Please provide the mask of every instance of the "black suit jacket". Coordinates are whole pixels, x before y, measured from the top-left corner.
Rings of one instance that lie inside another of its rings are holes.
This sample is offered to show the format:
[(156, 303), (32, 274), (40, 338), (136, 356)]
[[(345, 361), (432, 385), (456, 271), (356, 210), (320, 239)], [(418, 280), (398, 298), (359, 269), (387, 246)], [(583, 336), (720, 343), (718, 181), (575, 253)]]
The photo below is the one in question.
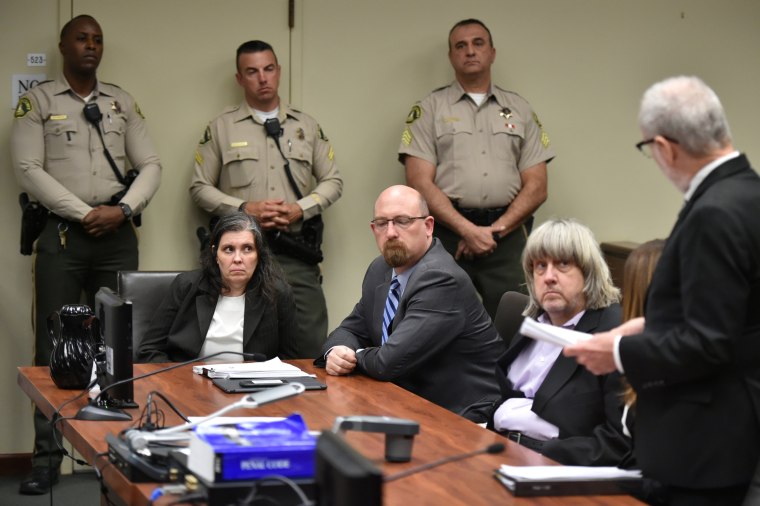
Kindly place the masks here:
[(634, 436), (636, 458), (644, 473), (666, 484), (692, 488), (716, 488), (748, 483), (760, 456), (760, 180), (743, 155), (724, 163), (705, 179), (683, 209), (666, 243), (649, 289), (645, 313), (646, 323), (644, 334), (622, 338), (619, 355), (627, 377), (638, 393), (636, 421)]
[[(357, 370), (373, 378), (394, 383), (445, 408), (478, 422), (486, 421), (488, 407), (498, 396), (498, 389), (493, 380), (493, 370), (496, 358), (505, 348), (479, 298), (470, 279), (438, 241), (434, 239), (432, 245), (416, 265), (400, 300), (387, 343), (381, 346), (382, 317), (393, 270), (381, 256), (375, 259), (367, 270), (362, 286), (362, 296), (352, 312), (330, 335), (322, 351), (322, 355), (334, 346), (343, 345), (355, 350), (362, 349), (357, 355)], [(318, 358), (317, 365), (324, 364)]]
[[(532, 407), (533, 412), (559, 428), (559, 437), (546, 442), (543, 447), (542, 454), (566, 465), (616, 466), (622, 463), (631, 450), (631, 440), (623, 434), (621, 421), (623, 409), (621, 377), (618, 373), (596, 377), (573, 359), (560, 354), (536, 394)], [(525, 396), (514, 389), (507, 377), (508, 369), (520, 353), (533, 339), (517, 334), (507, 352), (498, 359), (496, 375), (502, 394), (501, 403), (510, 398)], [(621, 310), (618, 303), (606, 308), (586, 311), (574, 330), (590, 333), (605, 331), (618, 326), (621, 321)], [(493, 426), (493, 418), (488, 425)]]
[[(158, 308), (142, 341), (137, 356), (139, 362), (181, 362), (198, 357), (213, 317), (219, 295), (204, 277), (201, 270), (179, 273), (172, 283), (169, 294)], [(249, 353), (262, 353), (269, 358), (278, 357), (282, 359), (302, 358), (296, 356), (297, 331), (294, 318), (295, 310), (292, 292), (289, 286), (282, 281), (279, 287), (276, 303), (267, 302), (257, 291), (247, 291), (245, 298), (244, 331), (243, 351)]]

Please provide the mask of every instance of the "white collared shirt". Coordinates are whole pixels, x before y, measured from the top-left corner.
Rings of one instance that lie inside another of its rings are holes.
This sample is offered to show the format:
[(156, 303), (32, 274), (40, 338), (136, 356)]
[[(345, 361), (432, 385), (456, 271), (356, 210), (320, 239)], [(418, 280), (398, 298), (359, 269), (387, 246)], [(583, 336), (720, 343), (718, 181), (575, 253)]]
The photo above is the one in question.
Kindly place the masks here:
[[(558, 427), (543, 419), (531, 410), (536, 393), (546, 378), (562, 350), (561, 346), (541, 341), (532, 341), (525, 346), (511, 364), (507, 373), (507, 377), (512, 384), (514, 390), (522, 392), (526, 398), (515, 398), (507, 399), (497, 410), (494, 415), (494, 427), (500, 431), (517, 431), (535, 439), (546, 440), (558, 437), (560, 431)], [(574, 316), (561, 327), (573, 330), (584, 314), (585, 310)], [(538, 322), (552, 324), (545, 313), (538, 316)]]
[(729, 160), (740, 156), (739, 151), (733, 151), (733, 152), (723, 156), (707, 164), (696, 173), (691, 180), (688, 188), (684, 195), (684, 198), (687, 202), (691, 198), (698, 187), (706, 177), (722, 164)]

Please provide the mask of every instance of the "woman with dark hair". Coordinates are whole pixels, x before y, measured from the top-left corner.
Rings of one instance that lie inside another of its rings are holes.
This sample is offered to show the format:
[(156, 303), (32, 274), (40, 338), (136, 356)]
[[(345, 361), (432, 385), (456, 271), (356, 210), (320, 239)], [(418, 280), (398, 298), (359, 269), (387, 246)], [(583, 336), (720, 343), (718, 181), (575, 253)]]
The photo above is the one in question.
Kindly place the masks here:
[[(169, 294), (158, 308), (149, 328), (142, 340), (137, 355), (138, 362), (179, 362), (223, 351), (265, 354), (268, 358), (297, 359), (297, 336), (293, 295), (263, 238), (261, 230), (254, 218), (243, 213), (236, 213), (221, 218), (212, 230), (210, 244), (201, 254), (202, 269), (179, 274), (172, 284)], [(226, 362), (243, 361), (242, 355), (220, 355), (219, 359)]]

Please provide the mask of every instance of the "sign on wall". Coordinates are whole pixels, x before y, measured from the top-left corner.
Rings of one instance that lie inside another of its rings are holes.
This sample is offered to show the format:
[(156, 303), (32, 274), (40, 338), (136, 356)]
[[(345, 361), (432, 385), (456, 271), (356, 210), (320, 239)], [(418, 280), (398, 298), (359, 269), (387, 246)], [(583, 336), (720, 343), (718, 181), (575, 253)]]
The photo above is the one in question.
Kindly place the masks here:
[(15, 109), (20, 97), (29, 90), (38, 84), (46, 80), (46, 74), (15, 74), (12, 76), (11, 89), (12, 94), (11, 99), (11, 109)]

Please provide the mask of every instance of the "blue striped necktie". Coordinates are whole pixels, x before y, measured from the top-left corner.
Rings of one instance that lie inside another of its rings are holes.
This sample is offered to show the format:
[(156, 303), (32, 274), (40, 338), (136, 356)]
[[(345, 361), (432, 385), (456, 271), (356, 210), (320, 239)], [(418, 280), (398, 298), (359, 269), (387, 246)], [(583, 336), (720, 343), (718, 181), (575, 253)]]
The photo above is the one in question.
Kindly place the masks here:
[(389, 291), (385, 306), (383, 317), (382, 338), (382, 344), (386, 344), (389, 334), (389, 329), (398, 308), (400, 283), (397, 278), (393, 278), (391, 282)]

